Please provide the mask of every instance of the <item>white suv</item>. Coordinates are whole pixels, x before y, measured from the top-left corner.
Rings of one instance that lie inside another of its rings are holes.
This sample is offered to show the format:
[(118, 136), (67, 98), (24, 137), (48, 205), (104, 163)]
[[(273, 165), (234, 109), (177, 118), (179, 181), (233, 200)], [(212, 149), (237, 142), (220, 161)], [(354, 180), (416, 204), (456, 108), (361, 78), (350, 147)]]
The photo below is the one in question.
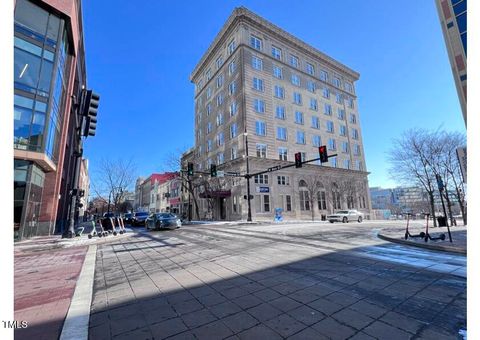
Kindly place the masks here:
[(363, 218), (363, 213), (360, 212), (356, 210), (342, 210), (330, 215), (329, 214), (326, 218), (330, 223), (339, 222), (347, 223), (347, 222), (351, 221), (355, 221), (362, 222)]

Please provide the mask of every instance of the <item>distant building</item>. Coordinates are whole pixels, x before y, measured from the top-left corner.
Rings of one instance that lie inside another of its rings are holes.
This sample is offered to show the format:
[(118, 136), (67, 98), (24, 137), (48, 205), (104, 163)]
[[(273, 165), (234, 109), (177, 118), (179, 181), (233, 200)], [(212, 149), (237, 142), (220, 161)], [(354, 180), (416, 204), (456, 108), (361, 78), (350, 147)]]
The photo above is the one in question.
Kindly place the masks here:
[(467, 0), (435, 0), (445, 41), (453, 75), (464, 119), (465, 125), (467, 125)]
[[(358, 73), (330, 57), (245, 8), (241, 7), (235, 9), (191, 73), (190, 79), (195, 85), (195, 147), (192, 158), (196, 171), (208, 173), (212, 163), (221, 171), (245, 174), (259, 172), (268, 168), (292, 165), (295, 153), (300, 153), (303, 161), (319, 158), (319, 146), (326, 145), (330, 154), (338, 154), (322, 165), (319, 160), (303, 165), (300, 170), (293, 167), (254, 176), (250, 179), (251, 211), (253, 218), (273, 220), (276, 209), (282, 209), (285, 219), (312, 219), (312, 209), (317, 219), (337, 209), (356, 208), (369, 215), (370, 203), (363, 142), (355, 83), (360, 78)], [(235, 177), (210, 179), (207, 174), (198, 190), (203, 217), (221, 220), (239, 220), (248, 218), (247, 184), (245, 178)], [(307, 192), (308, 182), (315, 176), (323, 186), (315, 195), (313, 205)], [(355, 182), (353, 191), (340, 192), (339, 188), (347, 181)]]
[(88, 169), (88, 165), (89, 163), (87, 159), (82, 159), (80, 165), (79, 182), (78, 186), (79, 190), (83, 190), (83, 196), (79, 199), (80, 203), (78, 211), (78, 219), (81, 220), (84, 218), (85, 213), (88, 208), (89, 197), (90, 193), (89, 191), (90, 187), (90, 179)]
[(161, 174), (151, 174), (148, 178), (144, 179), (142, 177), (138, 178), (136, 182), (135, 193), (135, 202), (134, 209), (137, 211), (160, 212), (162, 209), (163, 200), (159, 191), (164, 189), (164, 183), (168, 182), (177, 177), (177, 174), (172, 172), (168, 172)]
[(380, 187), (371, 187), (370, 190), (370, 195), (371, 199), (372, 209), (390, 209), (390, 207), (396, 203), (395, 196), (393, 190), (394, 189), (384, 189)]

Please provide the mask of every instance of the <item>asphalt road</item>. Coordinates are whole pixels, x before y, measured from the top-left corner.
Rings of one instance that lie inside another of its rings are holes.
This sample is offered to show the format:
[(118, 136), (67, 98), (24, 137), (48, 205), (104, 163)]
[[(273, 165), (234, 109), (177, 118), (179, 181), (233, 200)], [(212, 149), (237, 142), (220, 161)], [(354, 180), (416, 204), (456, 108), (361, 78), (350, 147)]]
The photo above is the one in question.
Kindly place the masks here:
[(459, 331), (466, 328), (466, 260), (464, 256), (426, 250), (388, 243), (376, 237), (376, 233), (386, 222), (359, 223), (310, 223), (230, 226), (226, 225), (205, 225), (185, 226), (177, 230), (153, 232), (136, 229), (136, 235), (111, 243), (100, 245), (97, 250), (93, 297), (89, 328), (90, 339), (227, 339), (392, 339), (457, 339)]

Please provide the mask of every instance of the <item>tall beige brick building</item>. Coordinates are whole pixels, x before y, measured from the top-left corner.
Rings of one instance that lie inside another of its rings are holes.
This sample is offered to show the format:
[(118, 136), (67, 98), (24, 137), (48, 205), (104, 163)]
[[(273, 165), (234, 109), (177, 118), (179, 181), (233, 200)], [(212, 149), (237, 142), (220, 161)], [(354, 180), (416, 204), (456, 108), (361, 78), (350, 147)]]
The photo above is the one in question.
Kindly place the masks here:
[(435, 0), (441, 25), (455, 83), (459, 100), (461, 107), (465, 125), (467, 125), (467, 0)]
[[(268, 173), (250, 179), (252, 217), (256, 220), (273, 219), (275, 208), (281, 208), (285, 219), (312, 219), (317, 219), (337, 209), (356, 208), (370, 215), (370, 204), (367, 175), (355, 86), (359, 74), (243, 7), (235, 9), (193, 71), (190, 78), (195, 85), (195, 147), (189, 158), (195, 165), (195, 171), (208, 172), (211, 164), (216, 164), (219, 171), (246, 173), (248, 160), (250, 174), (275, 166), (292, 164), (295, 153), (301, 152), (304, 160), (319, 158), (318, 146), (326, 145), (330, 154), (339, 154), (322, 165), (319, 161)], [(202, 178), (197, 174), (196, 181), (205, 181), (198, 188), (202, 208), (213, 218), (230, 220), (247, 219), (247, 180), (240, 177), (228, 177), (211, 179), (203, 173)]]

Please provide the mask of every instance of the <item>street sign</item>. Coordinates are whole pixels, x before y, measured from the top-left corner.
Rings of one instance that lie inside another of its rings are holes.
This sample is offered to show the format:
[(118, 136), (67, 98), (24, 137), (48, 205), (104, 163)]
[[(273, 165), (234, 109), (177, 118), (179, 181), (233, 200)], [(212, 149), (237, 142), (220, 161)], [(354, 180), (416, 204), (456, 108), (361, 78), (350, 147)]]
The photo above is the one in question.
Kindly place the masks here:
[(281, 167), (280, 165), (276, 165), (278, 166), (271, 167), (266, 170), (269, 172), (276, 171), (280, 169)]
[(460, 165), (461, 173), (463, 178), (463, 182), (466, 183), (467, 183), (467, 148), (465, 147), (460, 147), (456, 149), (457, 157)]
[(260, 186), (262, 187), (256, 187), (256, 192), (261, 193), (269, 193), (269, 187), (264, 187)]
[(220, 170), (218, 170), (217, 173), (217, 177), (224, 177), (225, 176), (225, 172)]

